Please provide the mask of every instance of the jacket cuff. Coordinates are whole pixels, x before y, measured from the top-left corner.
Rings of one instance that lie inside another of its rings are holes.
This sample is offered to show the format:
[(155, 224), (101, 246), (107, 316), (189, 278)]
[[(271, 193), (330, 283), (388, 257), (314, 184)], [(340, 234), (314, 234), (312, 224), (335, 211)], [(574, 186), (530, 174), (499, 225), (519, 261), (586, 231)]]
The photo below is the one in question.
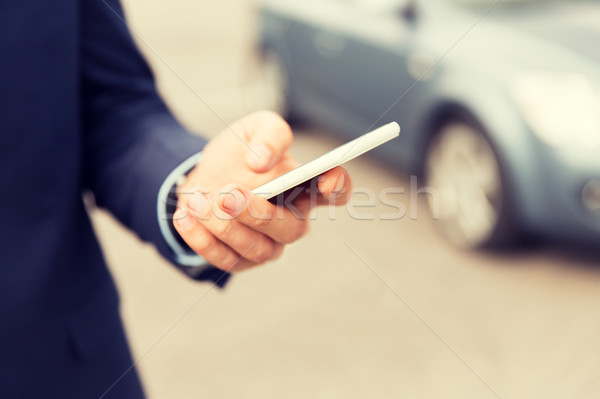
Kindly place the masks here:
[(186, 274), (191, 277), (198, 280), (212, 280), (218, 287), (223, 287), (229, 278), (230, 274), (214, 267), (203, 258), (194, 252), (185, 242), (176, 231), (173, 225), (173, 216), (177, 208), (178, 200), (176, 190), (180, 182), (195, 166), (202, 157), (202, 151), (191, 156), (175, 168), (165, 179), (159, 190), (157, 201), (157, 212), (158, 222), (162, 235), (170, 250), (174, 262), (179, 265), (181, 270)]

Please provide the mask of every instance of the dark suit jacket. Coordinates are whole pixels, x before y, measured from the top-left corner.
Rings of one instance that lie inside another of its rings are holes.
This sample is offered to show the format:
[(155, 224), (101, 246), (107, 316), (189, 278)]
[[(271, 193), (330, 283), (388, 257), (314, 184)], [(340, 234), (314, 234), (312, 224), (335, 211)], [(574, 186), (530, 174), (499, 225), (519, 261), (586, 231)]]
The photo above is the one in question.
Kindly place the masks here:
[[(123, 376), (132, 364), (118, 313), (118, 297), (92, 229), (81, 198), (82, 191), (92, 190), (98, 205), (107, 209), (144, 240), (151, 242), (168, 258), (172, 255), (160, 232), (156, 215), (157, 193), (166, 176), (183, 160), (202, 149), (205, 142), (185, 131), (174, 119), (157, 94), (150, 70), (136, 49), (124, 23), (115, 13), (123, 15), (117, 0), (8, 1), (0, 3), (0, 398), (98, 398), (112, 387), (104, 398), (137, 398), (143, 395), (134, 369)], [(223, 275), (214, 269), (209, 269), (196, 278), (216, 281)]]

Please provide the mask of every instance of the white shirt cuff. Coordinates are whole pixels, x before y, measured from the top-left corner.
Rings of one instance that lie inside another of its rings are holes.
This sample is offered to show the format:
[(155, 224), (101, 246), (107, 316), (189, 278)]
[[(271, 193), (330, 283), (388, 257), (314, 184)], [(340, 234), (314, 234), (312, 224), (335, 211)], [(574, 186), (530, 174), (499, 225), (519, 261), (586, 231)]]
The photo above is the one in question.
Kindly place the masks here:
[(174, 169), (166, 178), (160, 188), (157, 199), (157, 209), (158, 223), (163, 237), (173, 253), (175, 262), (183, 266), (203, 268), (211, 266), (206, 260), (189, 249), (184, 247), (175, 237), (169, 225), (172, 221), (173, 215), (167, 215), (167, 206), (169, 193), (173, 186), (192, 169), (202, 157), (202, 151), (187, 159)]

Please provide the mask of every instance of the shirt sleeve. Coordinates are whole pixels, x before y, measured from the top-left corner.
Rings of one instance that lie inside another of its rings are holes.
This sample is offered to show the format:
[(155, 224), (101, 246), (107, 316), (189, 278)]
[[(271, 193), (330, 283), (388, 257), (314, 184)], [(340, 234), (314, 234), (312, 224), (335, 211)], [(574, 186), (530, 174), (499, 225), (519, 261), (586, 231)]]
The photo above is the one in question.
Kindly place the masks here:
[(165, 234), (163, 224), (157, 216), (157, 206), (162, 200), (159, 196), (162, 187), (169, 185), (167, 181), (177, 174), (185, 163), (202, 151), (207, 140), (187, 132), (175, 119), (158, 94), (152, 73), (137, 49), (126, 26), (122, 9), (118, 0), (80, 0), (80, 80), (82, 145), (84, 150), (82, 186), (92, 191), (99, 206), (107, 209), (142, 239), (153, 244), (161, 254), (173, 262), (182, 270), (196, 279), (213, 281), (222, 287), (230, 275), (200, 261), (201, 258), (179, 252), (177, 247), (172, 246), (172, 237)]

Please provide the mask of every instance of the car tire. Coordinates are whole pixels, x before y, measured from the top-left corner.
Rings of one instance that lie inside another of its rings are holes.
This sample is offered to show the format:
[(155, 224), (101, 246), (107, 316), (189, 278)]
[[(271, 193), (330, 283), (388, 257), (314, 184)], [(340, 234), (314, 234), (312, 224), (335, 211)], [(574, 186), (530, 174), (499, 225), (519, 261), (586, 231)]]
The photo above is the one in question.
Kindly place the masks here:
[(510, 195), (509, 185), (497, 152), (482, 128), (476, 123), (462, 119), (454, 119), (443, 124), (433, 136), (428, 145), (425, 156), (425, 180), (432, 193), (429, 197), (429, 207), (438, 229), (444, 238), (456, 246), (469, 249), (500, 249), (510, 247), (516, 242), (516, 225)]

